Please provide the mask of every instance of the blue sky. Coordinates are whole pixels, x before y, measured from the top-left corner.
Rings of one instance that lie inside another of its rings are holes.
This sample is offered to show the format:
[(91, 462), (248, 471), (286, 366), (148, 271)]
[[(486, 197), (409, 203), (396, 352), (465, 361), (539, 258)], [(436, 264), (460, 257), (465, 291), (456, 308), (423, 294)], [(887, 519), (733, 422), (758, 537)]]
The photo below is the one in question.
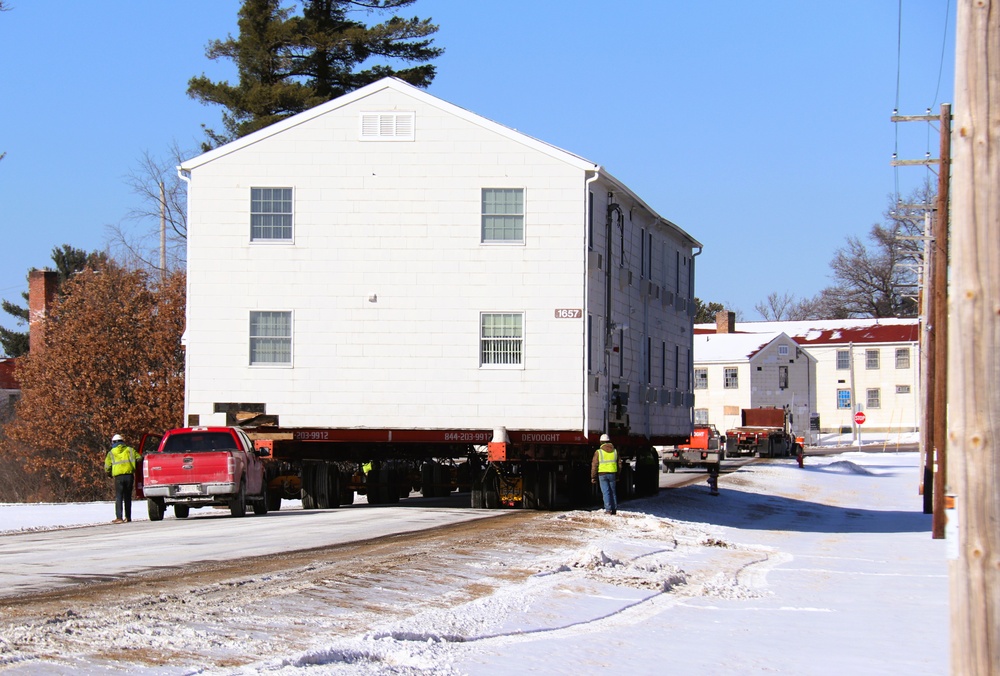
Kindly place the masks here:
[[(602, 165), (658, 211), (706, 245), (698, 261), (696, 296), (738, 308), (748, 320), (760, 319), (752, 307), (773, 291), (808, 298), (830, 284), (829, 261), (848, 236), (865, 237), (897, 188), (905, 195), (927, 178), (926, 169), (890, 167), (893, 150), (905, 159), (937, 154), (937, 132), (923, 123), (893, 124), (889, 119), (898, 100), (900, 114), (921, 114), (953, 99), (955, 2), (947, 0), (641, 0), (613, 3), (602, 0), (419, 0), (402, 14), (430, 18), (441, 27), (435, 43), (446, 49), (429, 93)], [(145, 151), (165, 158), (172, 143), (195, 150), (202, 139), (201, 124), (220, 129), (220, 109), (197, 103), (185, 95), (188, 78), (204, 73), (215, 79), (234, 78), (233, 67), (204, 58), (205, 44), (235, 32), (239, 0), (92, 0), (10, 0), (13, 9), (0, 17), (0, 151), (8, 154), (0, 164), (0, 298), (20, 302), (28, 268), (49, 265), (51, 249), (64, 243), (89, 250), (106, 248), (109, 225), (120, 223), (137, 202), (124, 179)], [(9, 316), (0, 312), (0, 325), (15, 327)]]

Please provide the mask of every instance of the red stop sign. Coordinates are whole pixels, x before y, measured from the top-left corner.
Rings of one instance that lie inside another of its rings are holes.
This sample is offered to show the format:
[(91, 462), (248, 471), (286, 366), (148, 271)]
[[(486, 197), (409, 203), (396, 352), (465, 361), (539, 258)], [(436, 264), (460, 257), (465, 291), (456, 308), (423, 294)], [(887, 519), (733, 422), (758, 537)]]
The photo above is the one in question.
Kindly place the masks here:
[(854, 416), (854, 420), (856, 424), (861, 425), (865, 424), (866, 419), (866, 414), (862, 411), (858, 411)]

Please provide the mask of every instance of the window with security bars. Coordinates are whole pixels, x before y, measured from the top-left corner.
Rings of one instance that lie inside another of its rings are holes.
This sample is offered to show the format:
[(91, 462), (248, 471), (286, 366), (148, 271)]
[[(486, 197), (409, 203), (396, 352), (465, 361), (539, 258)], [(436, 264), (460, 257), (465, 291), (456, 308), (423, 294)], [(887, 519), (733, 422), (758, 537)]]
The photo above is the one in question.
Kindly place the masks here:
[(696, 368), (694, 371), (694, 389), (707, 389), (708, 385), (707, 368)]
[(909, 348), (896, 348), (895, 353), (895, 367), (898, 369), (910, 369), (910, 352)]
[(866, 352), (866, 369), (871, 370), (875, 370), (880, 368), (880, 351), (877, 349), (868, 349)]
[(480, 360), (481, 366), (512, 366), (521, 365), (523, 361), (523, 315), (519, 313), (482, 313), (481, 318)]
[(293, 232), (293, 219), (292, 188), (251, 188), (251, 241), (291, 241)]
[(738, 381), (738, 368), (730, 368), (728, 367), (724, 369), (724, 389), (738, 389), (739, 386)]
[(292, 360), (291, 356), (292, 340), (291, 311), (251, 311), (250, 316), (250, 365), (290, 365)]
[(836, 369), (841, 370), (846, 370), (850, 369), (850, 352), (847, 350), (837, 350), (836, 355)]
[(879, 409), (881, 403), (880, 388), (872, 388), (866, 390), (866, 409)]
[(709, 421), (708, 409), (704, 408), (699, 409), (697, 408), (693, 410), (694, 416), (693, 415), (694, 420), (693, 421), (695, 425), (707, 425)]
[(524, 190), (520, 188), (483, 188), (482, 192), (481, 229), (481, 241), (485, 243), (506, 242), (524, 242)]

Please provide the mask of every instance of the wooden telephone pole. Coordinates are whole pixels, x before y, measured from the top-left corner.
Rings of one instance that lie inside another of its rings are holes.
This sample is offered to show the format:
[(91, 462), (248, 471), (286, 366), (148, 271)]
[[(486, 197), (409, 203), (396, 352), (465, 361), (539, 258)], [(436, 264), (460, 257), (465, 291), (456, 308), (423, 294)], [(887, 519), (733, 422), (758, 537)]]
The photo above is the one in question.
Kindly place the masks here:
[(959, 0), (957, 10), (955, 109), (952, 191), (952, 253), (948, 418), (949, 432), (948, 493), (955, 498), (947, 523), (951, 600), (951, 672), (965, 676), (1000, 674), (1000, 431), (1000, 224), (1000, 3), (996, 0)]

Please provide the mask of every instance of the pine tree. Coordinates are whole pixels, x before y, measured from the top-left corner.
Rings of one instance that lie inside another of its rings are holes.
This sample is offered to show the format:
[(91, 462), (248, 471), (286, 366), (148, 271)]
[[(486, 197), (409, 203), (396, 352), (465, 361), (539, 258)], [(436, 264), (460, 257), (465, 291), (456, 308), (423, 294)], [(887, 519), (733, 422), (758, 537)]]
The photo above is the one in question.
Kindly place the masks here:
[[(350, 17), (351, 12), (391, 12), (411, 5), (417, 0), (304, 0), (303, 16), (294, 16), (276, 0), (245, 0), (239, 12), (239, 37), (210, 43), (205, 54), (210, 59), (228, 58), (236, 63), (239, 76), (239, 83), (215, 82), (202, 75), (189, 80), (188, 95), (200, 101), (223, 106), (224, 133), (205, 128), (209, 140), (202, 147), (207, 150), (250, 133), (387, 76), (397, 77), (420, 87), (428, 87), (435, 74), (435, 67), (427, 62), (441, 54), (443, 50), (432, 46), (432, 35), (439, 29), (428, 20), (404, 19), (394, 15), (383, 23), (369, 26)], [(397, 70), (391, 63), (419, 64)], [(373, 60), (374, 64), (363, 70), (356, 69)]]

